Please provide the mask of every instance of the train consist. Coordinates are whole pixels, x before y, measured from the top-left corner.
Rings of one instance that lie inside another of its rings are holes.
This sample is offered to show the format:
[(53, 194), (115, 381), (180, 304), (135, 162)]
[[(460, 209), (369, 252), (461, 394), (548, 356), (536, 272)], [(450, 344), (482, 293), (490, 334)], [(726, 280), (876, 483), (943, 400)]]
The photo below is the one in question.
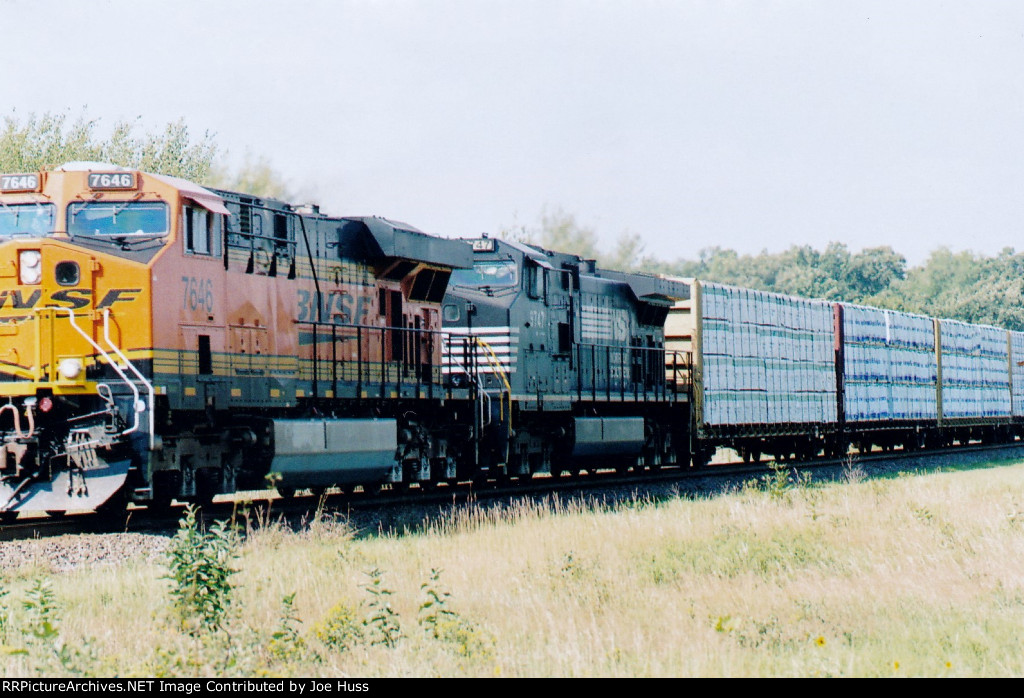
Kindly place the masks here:
[(580, 257), (489, 237), (453, 240), (429, 236), (405, 224), (377, 217), (330, 217), (316, 208), (200, 187), (188, 181), (96, 163), (73, 163), (51, 171), (0, 175), (0, 521), (27, 511), (64, 512), (123, 507), (126, 502), (157, 506), (274, 485), (285, 497), (299, 489), (399, 489), (465, 481), (508, 480), (605, 468), (656, 468), (665, 464), (705, 464), (719, 447), (731, 447), (753, 460), (768, 452), (778, 459), (848, 451), (848, 447), (941, 445), (955, 439), (1015, 439), (1024, 416), (1024, 334), (842, 304), (796, 299), (696, 281), (604, 270)]
[(124, 501), (155, 505), (274, 485), (285, 496), (297, 489), (402, 487), (570, 470), (610, 459), (623, 465), (673, 455), (687, 429), (672, 409), (686, 400), (665, 383), (662, 325), (672, 303), (687, 296), (688, 285), (647, 276), (604, 273), (582, 259), (489, 239), (470, 242), (441, 239), (385, 218), (329, 218), (315, 209), (230, 192), (212, 191), (179, 179), (93, 163), (73, 163), (52, 171), (0, 175), (0, 517), (27, 511), (65, 512), (123, 506)]

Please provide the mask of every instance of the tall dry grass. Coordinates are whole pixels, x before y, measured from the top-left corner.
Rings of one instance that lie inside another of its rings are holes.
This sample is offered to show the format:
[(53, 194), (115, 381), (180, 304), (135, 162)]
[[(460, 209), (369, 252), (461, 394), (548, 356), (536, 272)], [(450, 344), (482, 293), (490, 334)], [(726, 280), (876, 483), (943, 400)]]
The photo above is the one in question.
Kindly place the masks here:
[[(240, 547), (231, 619), (225, 632), (195, 638), (175, 631), (169, 620), (168, 582), (160, 565), (142, 562), (56, 574), (37, 569), (6, 573), (4, 605), (13, 610), (3, 637), (5, 675), (28, 675), (39, 665), (56, 674), (72, 670), (60, 662), (38, 663), (39, 650), (18, 628), (24, 614), (16, 602), (40, 575), (49, 579), (60, 608), (60, 640), (85, 652), (79, 665), (88, 673), (361, 676), (1015, 676), (1024, 672), (1024, 464), (823, 485), (783, 483), (753, 484), (707, 499), (675, 498), (610, 505), (569, 500), (522, 501), (503, 508), (467, 507), (399, 533), (356, 536), (343, 520), (320, 519), (298, 534), (275, 524), (256, 527)], [(384, 642), (386, 615), (394, 642)]]

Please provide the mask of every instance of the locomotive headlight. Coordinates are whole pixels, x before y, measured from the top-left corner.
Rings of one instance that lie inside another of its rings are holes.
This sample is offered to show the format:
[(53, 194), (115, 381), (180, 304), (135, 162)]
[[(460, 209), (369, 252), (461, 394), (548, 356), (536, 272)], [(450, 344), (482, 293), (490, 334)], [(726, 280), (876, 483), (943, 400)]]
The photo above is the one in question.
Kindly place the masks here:
[(19, 253), (19, 277), (22, 284), (36, 284), (40, 283), (42, 270), (41, 265), (41, 253), (37, 250), (24, 250)]
[(59, 361), (58, 369), (61, 376), (67, 380), (73, 380), (79, 376), (83, 367), (82, 360), (75, 358), (66, 358)]

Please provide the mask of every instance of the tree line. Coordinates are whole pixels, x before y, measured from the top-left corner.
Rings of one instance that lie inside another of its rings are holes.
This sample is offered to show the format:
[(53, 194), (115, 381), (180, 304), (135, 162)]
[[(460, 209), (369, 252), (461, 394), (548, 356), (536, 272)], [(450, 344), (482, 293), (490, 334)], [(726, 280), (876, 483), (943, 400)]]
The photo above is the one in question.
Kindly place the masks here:
[(217, 144), (215, 136), (208, 131), (196, 136), (191, 132), (184, 119), (169, 122), (163, 126), (147, 130), (139, 119), (117, 121), (104, 133), (100, 120), (82, 114), (73, 118), (69, 112), (28, 113), (23, 115), (13, 111), (4, 117), (0, 132), (0, 171), (10, 173), (29, 172), (52, 168), (74, 161), (95, 161), (182, 178), (210, 187), (244, 192), (258, 196), (288, 199), (290, 194), (287, 184), (265, 159), (247, 153), (238, 168), (230, 169), (224, 165), (227, 152)]

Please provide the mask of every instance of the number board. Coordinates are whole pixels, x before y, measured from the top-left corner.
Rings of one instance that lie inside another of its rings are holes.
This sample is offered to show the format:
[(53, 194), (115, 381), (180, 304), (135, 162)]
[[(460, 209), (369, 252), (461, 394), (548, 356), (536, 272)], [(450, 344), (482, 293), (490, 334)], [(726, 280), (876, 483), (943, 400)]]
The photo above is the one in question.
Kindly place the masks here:
[(16, 192), (35, 191), (39, 190), (39, 175), (36, 173), (18, 174), (0, 175), (0, 191), (5, 193)]
[(102, 173), (97, 172), (88, 174), (88, 185), (90, 189), (97, 190), (128, 190), (137, 188), (135, 173)]
[(485, 238), (472, 241), (472, 248), (474, 252), (491, 252), (495, 251), (495, 240)]

